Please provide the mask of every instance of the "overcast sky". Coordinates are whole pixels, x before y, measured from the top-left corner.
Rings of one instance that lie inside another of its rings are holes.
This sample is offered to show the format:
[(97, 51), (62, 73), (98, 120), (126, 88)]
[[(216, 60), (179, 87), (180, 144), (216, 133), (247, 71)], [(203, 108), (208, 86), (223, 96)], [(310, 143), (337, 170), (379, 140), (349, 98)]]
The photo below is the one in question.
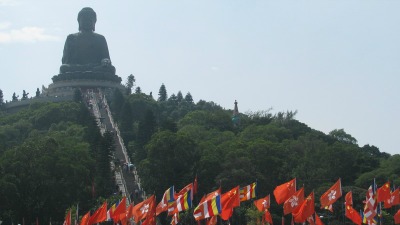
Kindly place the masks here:
[(377, 146), (380, 150), (392, 154), (399, 154), (400, 102), (400, 1), (394, 0), (289, 0), (158, 0), (81, 1), (75, 0), (0, 0), (0, 88), (3, 92), (5, 100), (10, 100), (14, 91), (21, 97), (24, 89), (34, 97), (36, 89), (50, 84), (52, 76), (58, 74), (65, 40), (67, 35), (78, 31), (77, 14), (84, 7), (92, 7), (97, 13), (96, 32), (106, 37), (112, 62), (124, 83), (129, 74), (133, 74), (144, 93), (151, 93), (156, 99), (160, 85), (165, 84), (168, 95), (181, 91), (184, 95), (189, 91), (196, 102), (200, 100), (212, 101), (227, 109), (232, 109), (236, 99), (241, 113), (272, 109), (273, 113), (298, 110), (296, 118), (314, 129), (327, 133), (335, 129), (343, 129), (358, 140), (360, 146), (368, 144)]

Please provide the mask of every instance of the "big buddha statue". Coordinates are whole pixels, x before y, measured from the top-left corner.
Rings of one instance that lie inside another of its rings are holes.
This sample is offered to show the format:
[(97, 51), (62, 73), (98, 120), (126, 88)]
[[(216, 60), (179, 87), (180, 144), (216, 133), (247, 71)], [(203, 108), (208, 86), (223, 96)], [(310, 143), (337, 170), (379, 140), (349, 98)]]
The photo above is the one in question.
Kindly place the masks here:
[(60, 68), (60, 74), (83, 72), (105, 73), (111, 75), (115, 75), (115, 67), (111, 65), (110, 57), (106, 40), (104, 36), (94, 32), (97, 19), (95, 11), (89, 7), (85, 7), (78, 14), (79, 31), (80, 32), (68, 35), (64, 47), (62, 60), (62, 64)]

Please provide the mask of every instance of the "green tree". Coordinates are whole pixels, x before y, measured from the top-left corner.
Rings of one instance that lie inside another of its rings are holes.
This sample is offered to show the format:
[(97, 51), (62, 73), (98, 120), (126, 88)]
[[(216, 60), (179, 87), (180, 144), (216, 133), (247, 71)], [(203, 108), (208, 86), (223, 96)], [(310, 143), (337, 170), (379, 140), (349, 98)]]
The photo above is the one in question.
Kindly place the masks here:
[(3, 92), (0, 88), (0, 105), (3, 105), (4, 103), (4, 99)]
[(194, 104), (192, 96), (189, 91), (185, 96), (185, 98), (184, 98), (187, 103)]
[(125, 86), (127, 91), (127, 95), (130, 95), (132, 92), (132, 88), (134, 87), (135, 83), (135, 78), (133, 74), (131, 74), (127, 77), (127, 81)]
[(139, 167), (139, 171), (142, 177), (147, 177), (143, 181), (143, 185), (149, 194), (154, 191), (160, 195), (173, 183), (176, 187), (183, 187), (193, 180), (195, 163), (198, 157), (198, 148), (194, 141), (183, 134), (178, 134), (167, 131), (162, 131), (155, 133), (146, 147), (148, 154), (147, 158), (140, 163)]
[(182, 102), (183, 98), (182, 92), (180, 91), (179, 90), (176, 96), (177, 98), (177, 102), (180, 102), (178, 103)]
[(166, 88), (164, 84), (163, 83), (160, 87), (158, 97), (159, 95), (158, 100), (160, 102), (165, 102), (167, 100), (168, 96), (167, 97), (167, 92)]
[(357, 140), (349, 134), (348, 134), (343, 130), (345, 129), (335, 129), (333, 130), (328, 134), (337, 140), (344, 143), (353, 144), (357, 144)]

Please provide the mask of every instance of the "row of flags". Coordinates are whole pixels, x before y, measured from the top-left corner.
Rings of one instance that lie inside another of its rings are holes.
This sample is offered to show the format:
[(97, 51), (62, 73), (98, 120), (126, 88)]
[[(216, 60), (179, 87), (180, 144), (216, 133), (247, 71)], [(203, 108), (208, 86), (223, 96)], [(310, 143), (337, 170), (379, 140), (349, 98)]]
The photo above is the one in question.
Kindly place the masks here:
[[(156, 217), (163, 212), (167, 212), (167, 216), (171, 216), (171, 225), (176, 225), (179, 221), (179, 213), (187, 210), (192, 207), (193, 199), (193, 195), (197, 193), (197, 176), (194, 181), (183, 188), (179, 192), (175, 192), (174, 185), (166, 190), (160, 202), (157, 205), (155, 195), (150, 196), (149, 198), (135, 205), (126, 206), (126, 198), (124, 197), (118, 205), (114, 204), (108, 211), (106, 202), (90, 216), (90, 211), (82, 217), (80, 225), (90, 225), (108, 220), (112, 220), (115, 223), (119, 222), (123, 225), (126, 225), (130, 219), (134, 219), (135, 223), (142, 221), (142, 225), (155, 225)], [(223, 220), (229, 220), (233, 213), (233, 209), (240, 206), (241, 202), (250, 200), (256, 198), (257, 181), (244, 187), (237, 186), (225, 193), (221, 193), (221, 187), (214, 191), (202, 197), (198, 205), (194, 209), (193, 214), (195, 221), (206, 220), (206, 225), (216, 225), (218, 216)], [(307, 222), (312, 225), (323, 225), (323, 223), (315, 211), (315, 198), (313, 190), (306, 198), (304, 195), (304, 186), (297, 191), (296, 184), (296, 178), (291, 180), (278, 186), (274, 189), (273, 194), (278, 205), (283, 205), (283, 215), (292, 214), (292, 224), (297, 223), (303, 223)], [(378, 205), (384, 202), (385, 209), (400, 204), (399, 188), (391, 190), (389, 181), (381, 187), (376, 189), (375, 181), (367, 191), (365, 203), (363, 211), (358, 212), (353, 207), (353, 200), (351, 191), (345, 195), (345, 216), (355, 224), (361, 225), (363, 223), (370, 225), (378, 225), (377, 216), (380, 212)], [(320, 198), (320, 202), (321, 208), (333, 211), (332, 205), (342, 196), (342, 191), (341, 180), (339, 180), (327, 190)], [(254, 204), (259, 211), (263, 213), (262, 219), (263, 225), (265, 222), (273, 224), (272, 217), (269, 211), (271, 201), (270, 194), (262, 198), (254, 200)], [(71, 225), (71, 212), (69, 211), (66, 216), (64, 225)], [(394, 215), (395, 224), (400, 224), (400, 210)], [(284, 218), (282, 215), (282, 224), (284, 224)]]

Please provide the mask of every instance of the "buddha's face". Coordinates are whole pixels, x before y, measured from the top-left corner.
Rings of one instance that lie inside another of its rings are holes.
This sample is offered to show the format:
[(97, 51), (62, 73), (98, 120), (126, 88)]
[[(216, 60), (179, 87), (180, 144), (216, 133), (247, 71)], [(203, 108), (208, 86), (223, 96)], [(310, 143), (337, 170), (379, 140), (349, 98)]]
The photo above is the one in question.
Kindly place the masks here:
[(82, 13), (79, 18), (78, 23), (79, 21), (79, 30), (84, 31), (94, 31), (95, 29), (96, 17), (91, 13)]

